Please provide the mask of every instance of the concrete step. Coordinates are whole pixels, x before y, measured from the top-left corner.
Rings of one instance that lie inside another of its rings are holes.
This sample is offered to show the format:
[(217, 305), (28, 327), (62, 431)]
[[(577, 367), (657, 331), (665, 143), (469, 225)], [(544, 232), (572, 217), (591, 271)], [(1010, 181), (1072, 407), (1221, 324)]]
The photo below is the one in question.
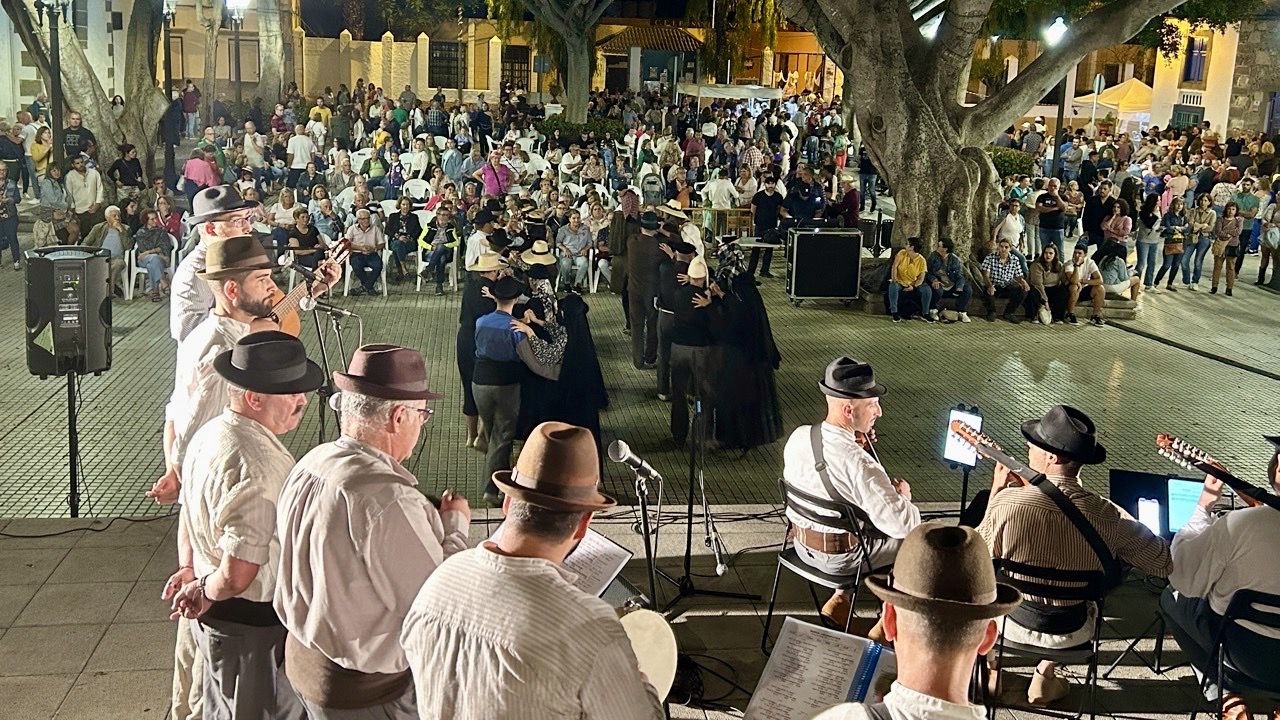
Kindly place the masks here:
[[(1121, 320), (1131, 320), (1136, 318), (1141, 311), (1141, 304), (1117, 295), (1107, 294), (1104, 304), (1104, 317), (1108, 319)], [(854, 307), (860, 306), (865, 313), (886, 316), (884, 293), (864, 292), (862, 302)], [(981, 302), (975, 297), (970, 303), (969, 309), (971, 314), (981, 314), (983, 310)], [(1008, 303), (1007, 299), (997, 298), (994, 304), (997, 314), (1003, 314)], [(1077, 307), (1077, 316), (1087, 315), (1090, 311), (1087, 303), (1079, 303)], [(946, 298), (940, 306), (944, 309), (955, 309), (955, 298)]]

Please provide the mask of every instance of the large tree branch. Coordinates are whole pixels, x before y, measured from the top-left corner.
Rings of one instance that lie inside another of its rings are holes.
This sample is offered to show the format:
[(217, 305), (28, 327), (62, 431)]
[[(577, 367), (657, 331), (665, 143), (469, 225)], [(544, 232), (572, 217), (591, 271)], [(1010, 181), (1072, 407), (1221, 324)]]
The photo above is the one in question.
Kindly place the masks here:
[(840, 3), (829, 0), (780, 0), (779, 4), (785, 16), (801, 27), (811, 29), (822, 48), (844, 68), (852, 68), (854, 57), (854, 46), (867, 39), (857, 37), (867, 25), (850, 22), (845, 12), (856, 16), (871, 12), (870, 3), (863, 0), (854, 0)]
[(1032, 107), (1055, 85), (1062, 81), (1072, 67), (1091, 52), (1127, 41), (1136, 35), (1148, 21), (1180, 4), (1180, 0), (1122, 0), (1107, 5), (1090, 13), (1070, 27), (1068, 36), (1056, 47), (1047, 49), (1011, 82), (964, 113), (962, 136), (967, 143), (985, 144), (1011, 122)]
[(934, 86), (941, 101), (950, 103), (958, 101), (961, 92), (968, 80), (967, 70), (974, 51), (974, 47), (992, 5), (992, 0), (949, 0), (931, 49), (931, 64), (935, 69)]
[(570, 17), (566, 14), (563, 7), (555, 0), (526, 0), (526, 4), (534, 16), (563, 37), (567, 37), (578, 31), (571, 27)]

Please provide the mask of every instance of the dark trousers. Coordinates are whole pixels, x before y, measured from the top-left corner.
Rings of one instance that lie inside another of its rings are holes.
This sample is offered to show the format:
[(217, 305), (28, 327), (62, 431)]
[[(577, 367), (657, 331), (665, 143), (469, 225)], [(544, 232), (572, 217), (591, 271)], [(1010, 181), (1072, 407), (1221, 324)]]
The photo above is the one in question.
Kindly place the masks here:
[[(286, 182), (287, 188), (296, 189), (301, 176), (305, 171), (305, 169), (291, 169), (288, 170)], [(374, 187), (371, 182), (368, 187)]]
[(375, 292), (375, 283), (381, 276), (383, 268), (383, 261), (381, 255), (375, 252), (370, 254), (354, 253), (350, 256), (350, 268), (367, 293)]
[(1246, 255), (1250, 246), (1253, 230), (1253, 220), (1245, 220), (1245, 227), (1240, 236), (1240, 242), (1234, 262), (1235, 266), (1235, 273), (1238, 277), (1241, 273), (1241, 269)]
[(673, 344), (671, 350), (671, 403), (670, 426), (671, 435), (677, 444), (684, 445), (689, 428), (689, 401), (701, 401), (701, 426), (694, 431), (701, 433), (706, 426), (713, 402), (712, 385), (712, 367), (715, 348), (711, 346), (690, 346)]
[(223, 620), (203, 619), (192, 625), (197, 647), (204, 658), (205, 670), (203, 678), (204, 718), (211, 720), (232, 720), (270, 718), (286, 720), (305, 720), (306, 714), (283, 669), (286, 633), (282, 626), (258, 627)]
[(967, 312), (968, 306), (973, 296), (973, 289), (971, 284), (966, 283), (962, 289), (956, 290), (954, 287), (950, 289), (938, 289), (933, 293), (931, 303), (931, 309), (938, 310), (944, 298), (957, 298), (956, 307), (956, 312)]
[[(1167, 587), (1160, 597), (1160, 609), (1167, 622), (1167, 627), (1199, 675), (1210, 677), (1206, 697), (1212, 700), (1217, 699), (1217, 663), (1214, 651), (1214, 643), (1223, 618), (1216, 613), (1205, 599), (1176, 595)], [(1261, 680), (1273, 680), (1280, 675), (1280, 640), (1260, 635), (1234, 624), (1225, 636), (1227, 655), (1232, 666), (1247, 676)]]
[(628, 298), (629, 307), (627, 313), (632, 331), (631, 338), (633, 364), (637, 369), (656, 362), (658, 343), (658, 311), (655, 304), (656, 294), (653, 289), (639, 286), (629, 289)]
[(483, 422), (489, 437), (484, 476), (486, 493), (497, 493), (498, 489), (491, 478), (495, 472), (511, 469), (511, 456), (521, 404), (520, 384), (500, 385), (486, 385), (473, 382), (472, 387), (479, 416)]
[[(761, 273), (769, 273), (774, 251), (773, 249), (765, 249), (755, 248), (752, 250), (747, 271), (750, 275), (755, 273), (759, 264)], [(760, 263), (763, 256), (763, 264)]]
[(448, 264), (453, 256), (453, 250), (443, 246), (433, 248), (427, 258), (427, 266), (433, 273), (434, 280), (438, 287), (442, 287), (445, 280), (445, 271)]
[[(1045, 292), (1048, 298), (1048, 304), (1053, 320), (1062, 320), (1065, 316), (1067, 300), (1068, 286), (1061, 285), (1046, 287)], [(1029, 292), (1024, 303), (1027, 318), (1033, 318), (1044, 303), (1044, 299), (1040, 295), (1038, 291)]]
[(1010, 299), (1003, 316), (1007, 318), (1013, 317), (1023, 302), (1026, 294), (1020, 285), (1015, 282), (1002, 288), (995, 289), (995, 295), (989, 295), (984, 291), (982, 295), (983, 305), (989, 318), (995, 315), (995, 298), (1001, 297)]
[(657, 391), (659, 395), (669, 396), (671, 391), (670, 379), (671, 375), (670, 369), (671, 365), (672, 343), (670, 335), (674, 320), (674, 313), (659, 311), (657, 323), (658, 348), (657, 355)]

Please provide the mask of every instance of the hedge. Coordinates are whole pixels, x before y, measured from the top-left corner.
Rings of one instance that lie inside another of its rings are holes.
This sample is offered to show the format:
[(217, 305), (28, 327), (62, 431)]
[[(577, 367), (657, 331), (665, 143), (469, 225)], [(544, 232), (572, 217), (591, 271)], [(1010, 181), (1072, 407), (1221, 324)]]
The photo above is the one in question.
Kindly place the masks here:
[(1022, 175), (1031, 175), (1035, 163), (1030, 155), (1019, 150), (992, 145), (988, 145), (985, 150), (991, 159), (1000, 178)]

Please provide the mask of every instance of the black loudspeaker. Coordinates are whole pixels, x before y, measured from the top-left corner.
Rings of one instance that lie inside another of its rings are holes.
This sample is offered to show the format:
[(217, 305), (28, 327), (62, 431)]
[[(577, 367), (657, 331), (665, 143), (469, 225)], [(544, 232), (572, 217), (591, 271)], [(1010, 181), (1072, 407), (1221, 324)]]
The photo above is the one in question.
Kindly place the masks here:
[(110, 369), (112, 361), (111, 329), (112, 317), (110, 274), (110, 252), (106, 249), (78, 246), (52, 246), (26, 251), (26, 353), (29, 372), (42, 378), (69, 374), (98, 374)]
[(788, 232), (788, 253), (789, 261), (787, 291), (792, 303), (806, 300), (833, 299), (850, 301), (858, 297), (860, 290), (862, 232), (852, 228), (797, 228)]

